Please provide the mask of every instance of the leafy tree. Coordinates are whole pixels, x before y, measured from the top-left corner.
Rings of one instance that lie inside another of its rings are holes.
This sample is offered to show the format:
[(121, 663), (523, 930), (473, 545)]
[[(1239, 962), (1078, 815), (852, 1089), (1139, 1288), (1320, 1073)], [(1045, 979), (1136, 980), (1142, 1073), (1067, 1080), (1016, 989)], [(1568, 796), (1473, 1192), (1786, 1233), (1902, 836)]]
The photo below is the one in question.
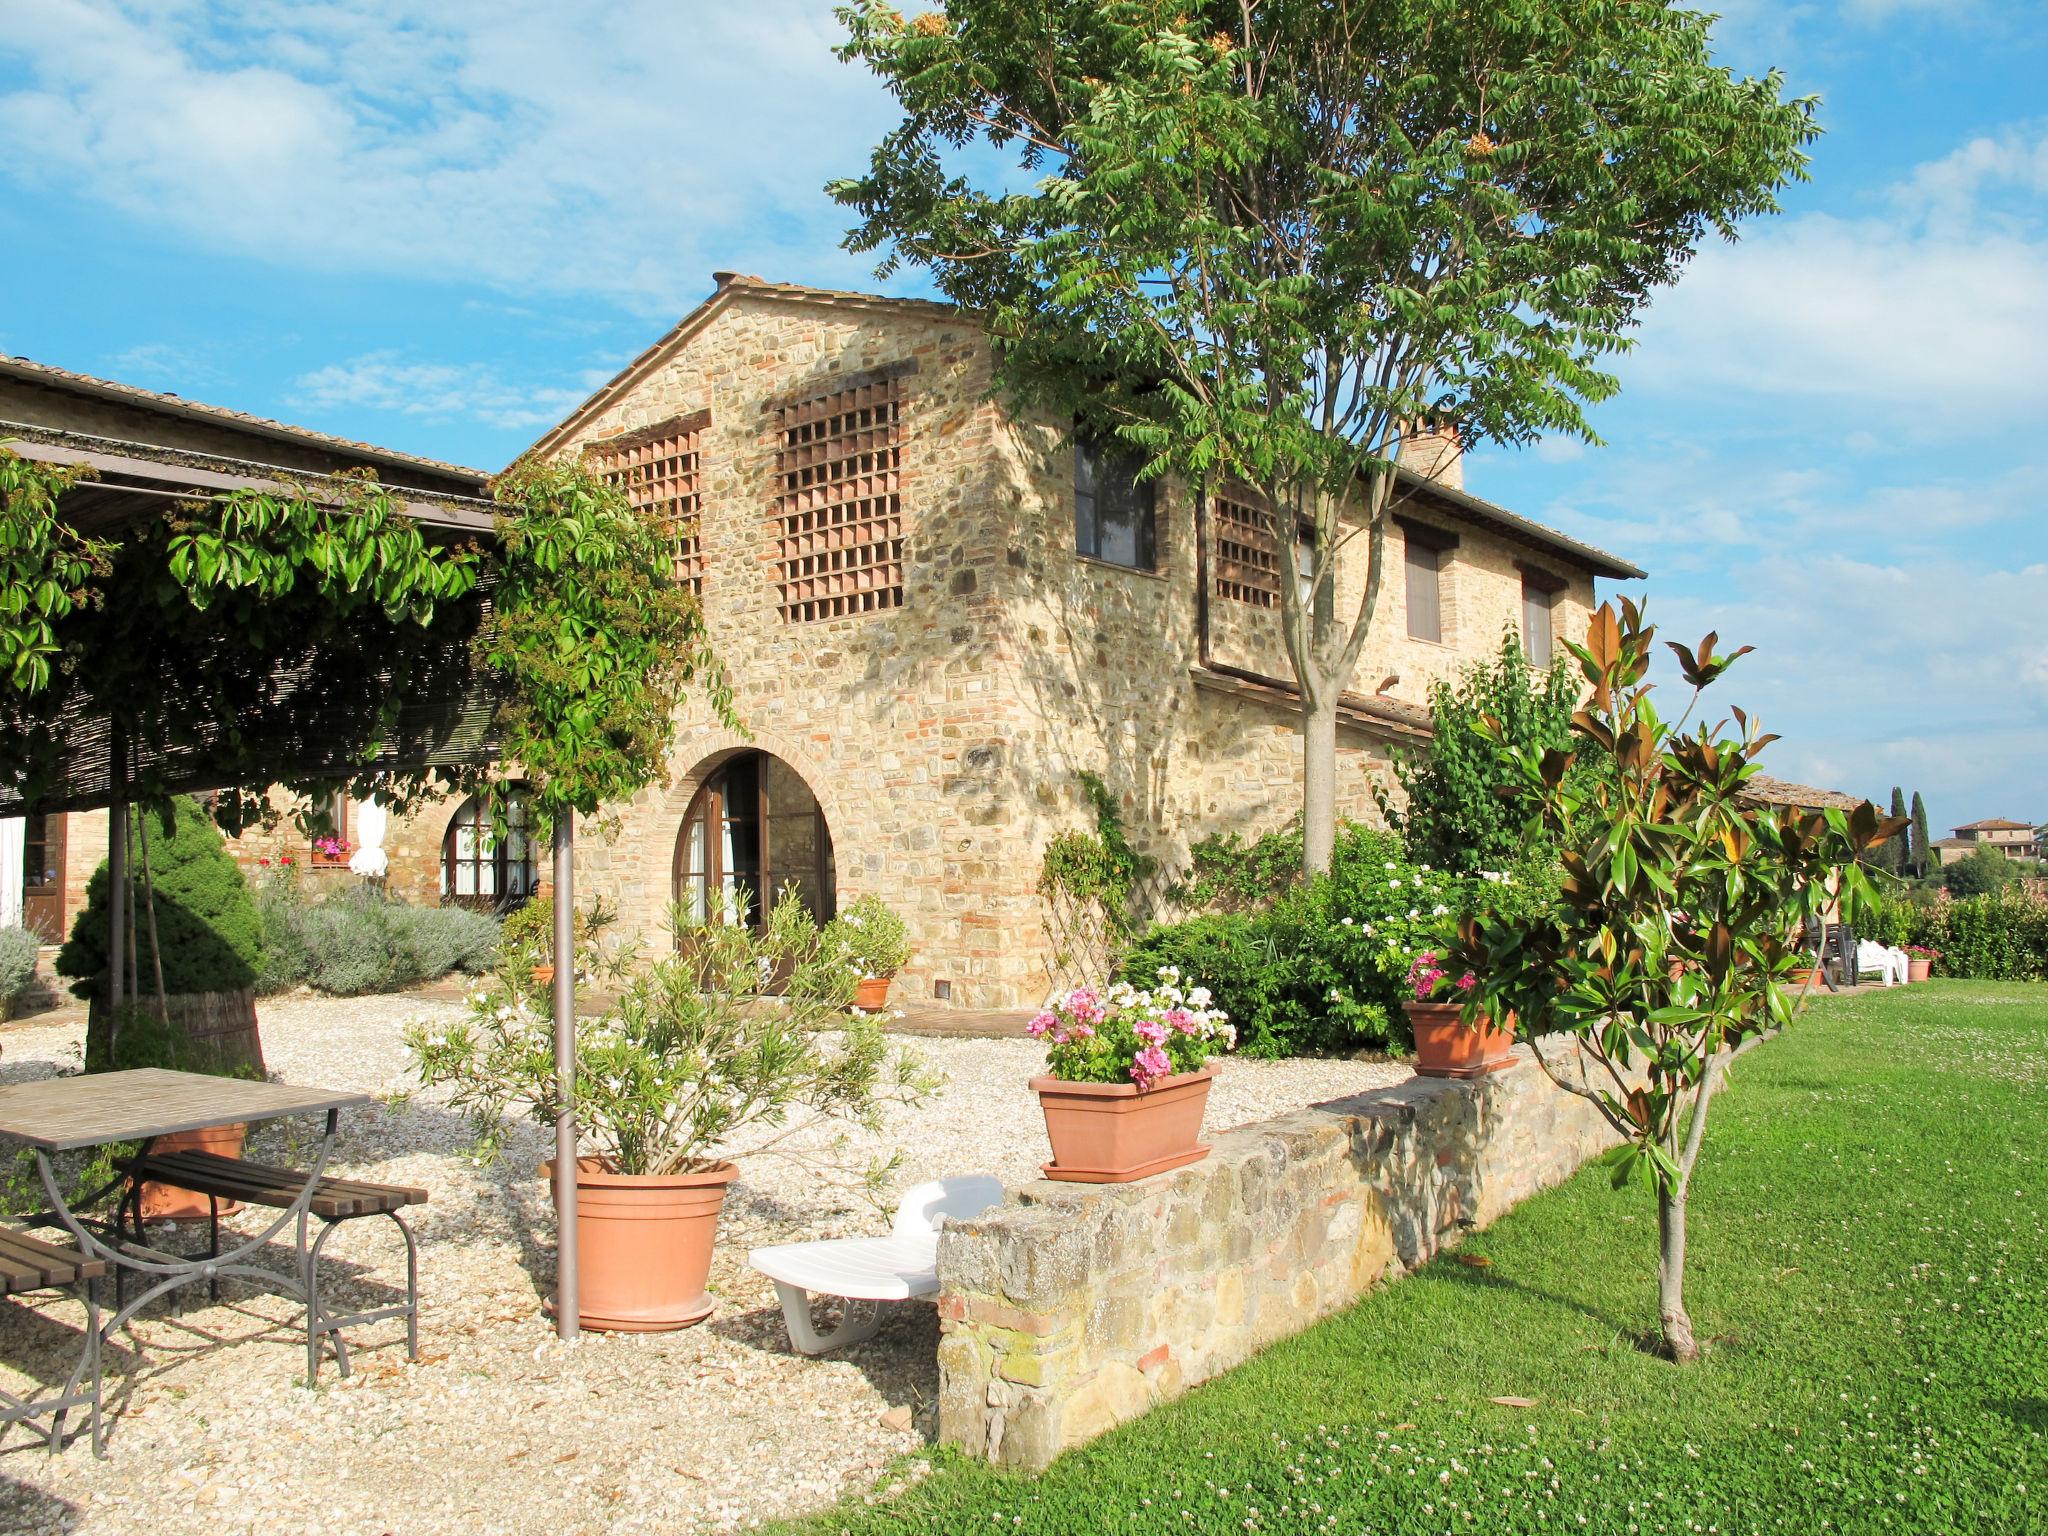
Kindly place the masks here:
[(1700, 694), (1749, 648), (1719, 655), (1712, 633), (1695, 650), (1672, 644), (1693, 697), (1675, 725), (1660, 717), (1645, 681), (1655, 632), (1632, 602), (1609, 605), (1595, 615), (1585, 646), (1569, 645), (1593, 691), (1573, 725), (1575, 741), (1613, 755), (1613, 772), (1590, 778), (1572, 773), (1574, 751), (1505, 747), (1530, 835), (1557, 839), (1564, 871), (1559, 900), (1548, 908), (1469, 916), (1459, 922), (1444, 968), (1476, 976), (1465, 1014), (1501, 1020), (1513, 1011), (1541, 1066), (1561, 1087), (1590, 1101), (1623, 1139), (1613, 1167), (1617, 1188), (1641, 1171), (1655, 1188), (1659, 1212), (1661, 1333), (1664, 1350), (1679, 1362), (1697, 1358), (1698, 1347), (1684, 1297), (1687, 1201), (1712, 1102), (1732, 1058), (1793, 1016), (1786, 978), (1798, 958), (1786, 940), (1835, 898), (1851, 923), (1867, 911), (1875, 892), (1857, 857), (1900, 829), (1869, 805), (1812, 813), (1749, 802), (1742, 792), (1769, 737), (1738, 709), (1733, 723), (1687, 728)]
[(1913, 873), (1923, 878), (1936, 868), (1930, 838), (1927, 812), (1921, 794), (1916, 789), (1911, 798), (1911, 840)]
[[(1454, 429), (1462, 442), (1526, 443), (1549, 433), (1593, 439), (1583, 411), (1618, 388), (1605, 362), (1623, 347), (1643, 306), (1711, 232), (1731, 237), (1742, 217), (1776, 210), (1776, 191), (1804, 175), (1814, 104), (1782, 98), (1780, 76), (1739, 80), (1712, 62), (1708, 17), (1667, 3), (1426, 0), (1343, 6), (1328, 0), (960, 0), (907, 21), (887, 0), (853, 0), (842, 56), (869, 64), (905, 112), (873, 153), (866, 174), (830, 188), (860, 219), (848, 246), (925, 270), (946, 296), (984, 315), (1003, 386), (1026, 407), (1112, 433), (1147, 454), (1148, 470), (1200, 484), (1241, 481), (1261, 498), (1273, 547), (1293, 549), (1299, 524), (1314, 534), (1306, 591), (1280, 583), (1281, 635), (1302, 695), (1306, 869), (1328, 869), (1335, 833), (1335, 739), (1339, 697), (1350, 683), (1380, 601), (1390, 510), (1415, 487), (1397, 474), (1409, 428), (1423, 422)], [(1354, 540), (1365, 544), (1365, 576), (1355, 612), (1337, 612), (1337, 560)]]
[(1956, 860), (1942, 867), (1939, 878), (1942, 886), (1954, 897), (1968, 897), (1996, 893), (2013, 881), (2017, 873), (2013, 863), (2005, 854), (1991, 847), (1979, 845), (1969, 857)]
[[(1523, 747), (1536, 754), (1572, 746), (1571, 721), (1580, 694), (1576, 679), (1562, 663), (1543, 673), (1531, 672), (1515, 629), (1508, 628), (1495, 661), (1469, 667), (1456, 687), (1440, 682), (1431, 691), (1432, 740), (1426, 757), (1396, 760), (1396, 775), (1407, 796), (1406, 808), (1385, 805), (1391, 824), (1403, 833), (1410, 857), (1420, 863), (1469, 874), (1505, 870), (1524, 861), (1523, 815), (1499, 792), (1512, 783), (1503, 765), (1501, 743)], [(1581, 756), (1576, 772), (1599, 772), (1597, 759)]]
[(672, 529), (630, 507), (622, 494), (573, 463), (523, 463), (497, 484), (500, 577), (490, 624), (478, 640), (478, 654), (511, 691), (497, 718), (504, 760), (515, 763), (543, 820), (567, 811), (589, 816), (664, 777), (682, 698), (692, 681), (701, 682), (716, 713), (737, 728), (727, 676), (712, 654), (700, 611), (691, 593), (672, 578)]

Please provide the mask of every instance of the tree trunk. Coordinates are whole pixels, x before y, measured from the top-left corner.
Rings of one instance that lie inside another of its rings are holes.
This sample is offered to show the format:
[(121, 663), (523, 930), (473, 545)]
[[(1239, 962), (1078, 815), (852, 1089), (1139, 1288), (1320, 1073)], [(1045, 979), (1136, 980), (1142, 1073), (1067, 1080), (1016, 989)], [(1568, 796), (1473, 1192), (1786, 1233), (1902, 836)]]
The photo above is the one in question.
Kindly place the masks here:
[(1682, 1188), (1659, 1187), (1658, 1196), (1660, 1247), (1659, 1273), (1661, 1334), (1664, 1350), (1677, 1363), (1696, 1362), (1699, 1352), (1683, 1296), (1686, 1255), (1686, 1191)]
[(1337, 712), (1335, 691), (1318, 690), (1313, 694), (1303, 691), (1304, 870), (1311, 875), (1329, 872), (1332, 863), (1336, 823), (1336, 740)]

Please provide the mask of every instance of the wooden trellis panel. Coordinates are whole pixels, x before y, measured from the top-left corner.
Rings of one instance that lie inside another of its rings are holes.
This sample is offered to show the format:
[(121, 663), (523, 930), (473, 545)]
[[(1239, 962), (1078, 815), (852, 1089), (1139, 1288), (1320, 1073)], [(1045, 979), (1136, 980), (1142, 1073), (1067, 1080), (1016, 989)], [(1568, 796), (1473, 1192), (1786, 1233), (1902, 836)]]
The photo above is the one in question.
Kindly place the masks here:
[(650, 511), (667, 522), (673, 532), (673, 576), (696, 596), (702, 597), (705, 563), (702, 539), (699, 440), (702, 428), (708, 424), (708, 413), (700, 412), (693, 416), (676, 418), (590, 448), (591, 466), (601, 479), (622, 488), (633, 507)]
[(903, 523), (901, 493), (902, 377), (887, 377), (778, 409), (777, 561), (781, 612), (788, 623), (823, 620), (900, 607), (903, 602)]
[(1267, 517), (1250, 492), (1237, 488), (1217, 492), (1213, 499), (1216, 552), (1215, 590), (1219, 596), (1269, 610), (1279, 602), (1280, 562)]

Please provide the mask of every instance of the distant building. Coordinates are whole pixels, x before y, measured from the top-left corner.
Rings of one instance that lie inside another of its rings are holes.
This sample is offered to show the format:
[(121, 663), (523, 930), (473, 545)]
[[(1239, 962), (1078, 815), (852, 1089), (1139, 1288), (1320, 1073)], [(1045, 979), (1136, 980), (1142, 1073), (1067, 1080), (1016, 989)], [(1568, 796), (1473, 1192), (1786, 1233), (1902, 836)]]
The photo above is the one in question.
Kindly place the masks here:
[(1990, 847), (2010, 859), (2031, 860), (2042, 858), (2042, 842), (2038, 828), (2032, 823), (1996, 818), (1982, 820), (1954, 828), (1954, 836), (1934, 841), (1932, 845), (1939, 863), (1946, 864), (1972, 856), (1981, 848)]

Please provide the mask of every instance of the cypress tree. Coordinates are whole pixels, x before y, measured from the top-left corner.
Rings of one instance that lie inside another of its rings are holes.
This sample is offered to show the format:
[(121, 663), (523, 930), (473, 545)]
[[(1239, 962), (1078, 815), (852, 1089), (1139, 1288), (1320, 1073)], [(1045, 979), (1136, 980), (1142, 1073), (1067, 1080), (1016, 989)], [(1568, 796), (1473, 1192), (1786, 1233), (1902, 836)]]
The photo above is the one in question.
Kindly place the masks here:
[[(1885, 848), (1885, 864), (1892, 873), (1904, 874), (1910, 866), (1912, 855), (1909, 824), (1887, 841)], [(1894, 785), (1891, 792), (1890, 815), (1901, 820), (1908, 820), (1907, 802), (1902, 787)]]
[(1914, 873), (1922, 877), (1931, 871), (1933, 864), (1926, 808), (1920, 793), (1916, 789), (1911, 798), (1911, 811), (1913, 847), (1911, 851)]

